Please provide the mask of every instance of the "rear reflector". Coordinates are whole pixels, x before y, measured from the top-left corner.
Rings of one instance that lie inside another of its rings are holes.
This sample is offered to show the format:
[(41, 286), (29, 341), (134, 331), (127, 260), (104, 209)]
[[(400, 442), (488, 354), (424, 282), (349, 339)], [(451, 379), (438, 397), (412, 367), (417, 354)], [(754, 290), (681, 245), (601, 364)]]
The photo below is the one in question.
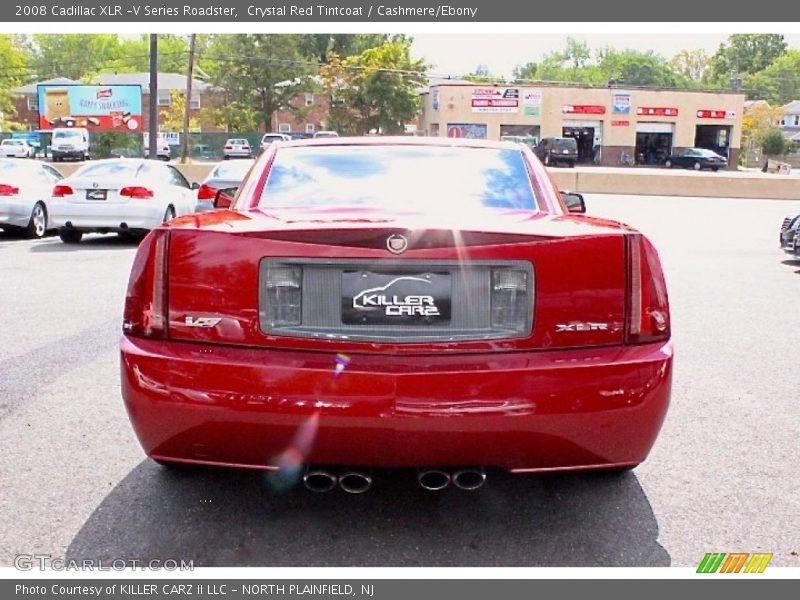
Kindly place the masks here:
[(17, 187), (5, 184), (0, 184), (0, 196), (11, 196), (19, 194), (19, 188)]
[(123, 325), (124, 333), (142, 337), (161, 338), (166, 337), (167, 329), (166, 269), (168, 234), (168, 230), (153, 230), (140, 245), (131, 271), (126, 298)]
[(55, 197), (62, 197), (74, 194), (72, 187), (65, 185), (55, 185), (51, 194)]
[(656, 250), (647, 238), (638, 233), (627, 236), (628, 246), (628, 265), (626, 323), (626, 344), (643, 343), (670, 339), (670, 317), (666, 285)]
[(197, 200), (212, 200), (216, 197), (217, 189), (213, 187), (206, 184), (202, 184), (198, 189), (197, 194)]
[(153, 197), (153, 192), (145, 187), (139, 186), (131, 186), (129, 187), (125, 187), (120, 190), (120, 195), (126, 197), (142, 199), (148, 199)]

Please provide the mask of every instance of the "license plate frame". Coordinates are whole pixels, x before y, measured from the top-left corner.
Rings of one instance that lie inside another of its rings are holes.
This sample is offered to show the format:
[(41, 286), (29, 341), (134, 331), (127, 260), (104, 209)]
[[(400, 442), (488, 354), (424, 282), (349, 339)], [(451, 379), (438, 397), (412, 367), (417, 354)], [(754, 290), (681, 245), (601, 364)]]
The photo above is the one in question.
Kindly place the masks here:
[(104, 189), (90, 189), (92, 190), (87, 190), (85, 196), (86, 200), (97, 201), (103, 201), (107, 200), (107, 196), (108, 190)]
[(452, 321), (452, 305), (453, 279), (451, 271), (437, 271), (363, 270), (343, 270), (341, 276), (341, 320), (343, 325), (387, 327), (391, 326), (448, 327)]

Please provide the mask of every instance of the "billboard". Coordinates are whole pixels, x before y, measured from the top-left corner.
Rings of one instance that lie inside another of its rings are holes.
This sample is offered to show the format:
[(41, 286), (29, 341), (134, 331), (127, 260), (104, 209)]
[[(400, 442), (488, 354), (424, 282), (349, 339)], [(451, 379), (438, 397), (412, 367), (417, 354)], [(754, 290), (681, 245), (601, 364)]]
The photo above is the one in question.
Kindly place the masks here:
[(481, 87), (473, 89), (471, 99), (472, 113), (517, 113), (519, 106), (519, 88), (514, 88)]
[(61, 127), (85, 127), (91, 130), (102, 131), (126, 131), (137, 132), (142, 130), (142, 94), (140, 85), (38, 85), (37, 89), (39, 112), (39, 129), (46, 130)]

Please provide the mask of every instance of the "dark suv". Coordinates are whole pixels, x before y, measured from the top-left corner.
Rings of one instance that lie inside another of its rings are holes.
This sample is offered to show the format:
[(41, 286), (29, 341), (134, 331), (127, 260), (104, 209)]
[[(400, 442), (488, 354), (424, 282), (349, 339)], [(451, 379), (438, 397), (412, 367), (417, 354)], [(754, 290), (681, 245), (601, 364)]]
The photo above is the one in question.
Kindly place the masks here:
[(574, 138), (552, 137), (547, 137), (541, 139), (536, 147), (534, 148), (534, 152), (541, 161), (547, 166), (561, 164), (565, 164), (570, 167), (574, 167), (578, 157), (578, 149), (576, 140)]

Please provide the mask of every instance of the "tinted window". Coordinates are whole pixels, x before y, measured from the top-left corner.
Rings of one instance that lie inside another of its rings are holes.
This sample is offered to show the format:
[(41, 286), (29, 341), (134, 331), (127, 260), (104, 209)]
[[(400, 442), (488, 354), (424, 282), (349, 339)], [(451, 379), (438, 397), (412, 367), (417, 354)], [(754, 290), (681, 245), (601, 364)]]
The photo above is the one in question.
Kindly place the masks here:
[(569, 138), (553, 138), (553, 146), (558, 149), (562, 150), (565, 149), (570, 150), (577, 149), (577, 144), (575, 139)]
[(260, 200), (260, 206), (301, 208), (306, 207), (363, 206), (420, 212), (448, 212), (484, 208), (535, 210), (537, 205), (521, 151), (516, 149), (499, 149), (409, 146), (369, 146), (331, 146), (283, 149), (278, 152), (270, 171), (268, 182)]
[(65, 130), (67, 131), (56, 131), (53, 135), (53, 139), (81, 138), (81, 132), (75, 131)]

